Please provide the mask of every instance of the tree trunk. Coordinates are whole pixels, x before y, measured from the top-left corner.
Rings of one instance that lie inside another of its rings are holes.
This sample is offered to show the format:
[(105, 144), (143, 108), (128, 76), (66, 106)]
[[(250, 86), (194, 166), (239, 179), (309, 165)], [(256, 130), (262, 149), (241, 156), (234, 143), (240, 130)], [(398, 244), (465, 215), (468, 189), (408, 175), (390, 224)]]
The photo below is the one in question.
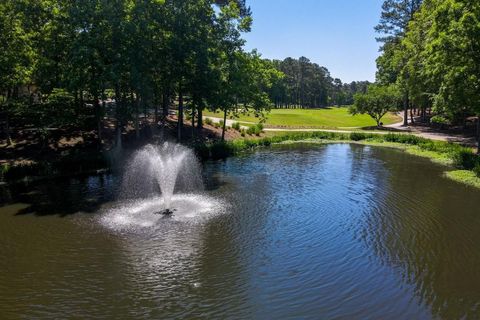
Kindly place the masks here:
[(116, 143), (117, 147), (121, 147), (121, 121), (122, 99), (119, 84), (118, 86), (118, 82), (115, 86), (115, 108), (116, 128)]
[(169, 109), (169, 94), (167, 90), (166, 89), (162, 97), (162, 114), (165, 119), (168, 115)]
[(191, 118), (192, 135), (192, 138), (196, 137), (195, 136), (195, 103), (192, 103)]
[(181, 84), (179, 87), (179, 95), (178, 114), (177, 134), (177, 139), (179, 143), (181, 140), (183, 125), (183, 94)]
[(477, 154), (480, 155), (480, 113), (477, 117)]
[(159, 95), (155, 94), (155, 98), (154, 103), (155, 104), (154, 109), (154, 117), (155, 127), (157, 126), (158, 122), (158, 96)]
[(79, 114), (79, 110), (80, 110), (78, 106), (79, 104), (79, 99), (78, 90), (76, 90), (74, 91), (74, 95), (75, 115), (78, 120)]
[(221, 140), (224, 141), (226, 126), (227, 110), (225, 107), (224, 112), (223, 122), (222, 135)]
[(161, 127), (161, 138), (163, 141), (164, 137), (165, 130), (167, 115), (168, 117), (169, 107), (169, 94), (167, 89), (165, 89), (163, 94), (162, 97), (162, 108)]
[(134, 123), (136, 140), (139, 140), (140, 135), (139, 128), (139, 110), (138, 95), (135, 95), (134, 97), (134, 93), (132, 90), (131, 95), (131, 99), (135, 112), (135, 116)]
[(100, 147), (102, 144), (102, 125), (101, 116), (100, 105), (98, 101), (98, 94), (95, 94), (94, 97), (94, 106), (95, 114), (97, 122), (97, 137)]
[(78, 109), (79, 107), (79, 112), (81, 112), (81, 111), (84, 106), (84, 99), (83, 90), (80, 90), (79, 97), (79, 102)]
[(412, 109), (410, 109), (410, 114), (411, 122), (412, 126), (414, 123), (414, 111), (413, 113)]
[(12, 141), (10, 132), (9, 117), (8, 112), (6, 112), (6, 126), (5, 130), (6, 130), (7, 141), (7, 145), (11, 146), (12, 144), (13, 146), (13, 141)]
[(408, 93), (407, 93), (404, 98), (404, 114), (403, 121), (404, 119), (403, 126), (408, 126), (408, 114), (409, 100)]
[(203, 113), (202, 106), (199, 105), (198, 108), (198, 112), (197, 129), (197, 134), (200, 139), (202, 138), (203, 124)]

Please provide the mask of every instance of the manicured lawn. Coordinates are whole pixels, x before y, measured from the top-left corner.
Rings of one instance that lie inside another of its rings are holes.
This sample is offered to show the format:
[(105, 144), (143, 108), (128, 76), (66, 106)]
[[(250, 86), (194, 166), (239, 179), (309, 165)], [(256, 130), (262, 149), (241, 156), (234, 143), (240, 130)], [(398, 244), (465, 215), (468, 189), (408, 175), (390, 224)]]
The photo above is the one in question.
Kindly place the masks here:
[[(307, 127), (330, 128), (339, 128), (368, 127), (376, 125), (374, 120), (367, 115), (357, 115), (353, 116), (348, 113), (348, 107), (332, 107), (321, 109), (273, 109), (265, 116), (267, 117), (266, 126), (271, 127)], [(401, 118), (392, 113), (384, 116), (382, 120), (385, 125), (400, 122)], [(251, 114), (241, 115), (238, 119), (239, 122), (253, 122), (257, 123), (260, 119), (255, 117), (253, 113)], [(208, 116), (222, 117), (222, 113), (205, 112), (204, 114)]]

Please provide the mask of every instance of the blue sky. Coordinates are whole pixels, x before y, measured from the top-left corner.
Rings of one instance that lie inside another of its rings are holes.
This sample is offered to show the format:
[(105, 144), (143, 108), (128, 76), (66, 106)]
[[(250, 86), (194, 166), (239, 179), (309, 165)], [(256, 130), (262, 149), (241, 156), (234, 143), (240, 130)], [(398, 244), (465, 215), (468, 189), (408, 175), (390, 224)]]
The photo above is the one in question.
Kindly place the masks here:
[(378, 51), (379, 45), (375, 40), (376, 34), (373, 28), (379, 21), (383, 0), (247, 0), (247, 4), (251, 7), (254, 18), (252, 32), (244, 35), (247, 42), (245, 49), (250, 50), (256, 48), (265, 58), (276, 59), (305, 56), (312, 61), (328, 68), (333, 77), (337, 77), (346, 82), (357, 80), (367, 80), (374, 81), (376, 68), (375, 60), (379, 55)]

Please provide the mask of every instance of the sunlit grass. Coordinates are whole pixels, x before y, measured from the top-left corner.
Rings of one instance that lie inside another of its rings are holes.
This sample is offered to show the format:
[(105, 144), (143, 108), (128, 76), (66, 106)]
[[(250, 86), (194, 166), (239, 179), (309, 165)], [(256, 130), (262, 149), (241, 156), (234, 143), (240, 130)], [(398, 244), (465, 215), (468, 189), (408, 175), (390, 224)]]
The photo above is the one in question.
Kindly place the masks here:
[(476, 175), (473, 171), (465, 170), (455, 170), (453, 171), (449, 171), (445, 172), (445, 176), (448, 178), (458, 182), (462, 183), (478, 188), (480, 188), (480, 177), (476, 176)]
[[(348, 107), (330, 107), (332, 108), (314, 109), (272, 109), (266, 116), (266, 120), (265, 124), (267, 127), (304, 128), (354, 128), (371, 127), (376, 125), (375, 121), (367, 115), (352, 115), (348, 113)], [(255, 117), (254, 113), (248, 114), (240, 114), (236, 120), (242, 122), (251, 122), (256, 123), (260, 121), (260, 117)], [(386, 125), (399, 122), (402, 119), (395, 114), (389, 112), (381, 121)], [(203, 113), (208, 116), (223, 117), (222, 113), (207, 112)]]

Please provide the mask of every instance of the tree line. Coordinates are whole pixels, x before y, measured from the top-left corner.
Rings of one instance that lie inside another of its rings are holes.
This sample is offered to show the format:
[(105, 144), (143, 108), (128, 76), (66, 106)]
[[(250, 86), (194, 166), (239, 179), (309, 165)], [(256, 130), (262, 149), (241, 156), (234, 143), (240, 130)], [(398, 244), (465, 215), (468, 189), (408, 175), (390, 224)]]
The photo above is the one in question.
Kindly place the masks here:
[(108, 109), (106, 103), (110, 97), (115, 103), (114, 112), (117, 131), (121, 131), (128, 121), (133, 121), (138, 136), (141, 112), (154, 109), (156, 122), (165, 120), (170, 104), (175, 103), (178, 109), (178, 139), (181, 139), (184, 112), (189, 112), (199, 133), (202, 129), (202, 112), (206, 107), (228, 111), (241, 102), (254, 109), (264, 109), (268, 103), (267, 91), (275, 77), (281, 76), (270, 62), (261, 58), (257, 52), (244, 52), (242, 34), (250, 30), (252, 20), (251, 13), (244, 0), (231, 1), (211, 0), (78, 0), (5, 0), (0, 3), (0, 42), (5, 45), (0, 54), (0, 90), (2, 111), (9, 124), (13, 120), (28, 122), (40, 127), (71, 125), (95, 127), (100, 142), (102, 138), (102, 120)]
[(302, 57), (298, 59), (288, 58), (282, 61), (263, 59), (257, 51), (244, 52), (242, 34), (250, 31), (252, 21), (251, 12), (244, 0), (77, 0), (5, 0), (0, 3), (0, 42), (5, 45), (0, 54), (0, 96), (1, 116), (6, 122), (6, 132), (10, 143), (10, 124), (26, 124), (35, 126), (47, 136), (49, 127), (70, 127), (94, 128), (99, 141), (102, 142), (103, 119), (107, 114), (114, 119), (118, 137), (129, 122), (133, 123), (138, 138), (142, 123), (142, 115), (154, 110), (154, 122), (164, 125), (171, 105), (175, 105), (178, 112), (177, 139), (181, 139), (184, 114), (188, 113), (196, 134), (200, 137), (203, 126), (202, 113), (205, 109), (222, 110), (225, 116), (247, 110), (259, 113), (273, 106), (279, 108), (301, 107), (306, 108), (351, 104), (355, 92), (365, 92), (368, 82), (343, 84), (341, 80), (332, 78), (328, 70)]
[(332, 77), (328, 69), (312, 62), (307, 57), (300, 57), (299, 59), (287, 58), (283, 60), (273, 60), (272, 62), (276, 69), (285, 75), (274, 82), (269, 92), (269, 96), (275, 108), (316, 108), (335, 105), (339, 106), (352, 104), (354, 94), (360, 92), (365, 92), (369, 82), (367, 81), (356, 81), (349, 83), (343, 83), (340, 79)]
[[(480, 76), (480, 2), (476, 0), (386, 0), (383, 5), (380, 22), (375, 28), (380, 34), (378, 41), (382, 43), (381, 54), (377, 61), (376, 85), (385, 87), (394, 86), (397, 100), (393, 107), (401, 104), (404, 114), (405, 126), (407, 122), (409, 109), (412, 122), (415, 111), (421, 116), (422, 121), (428, 121), (427, 112), (431, 111), (434, 116), (430, 121), (441, 123), (464, 124), (469, 117), (477, 116), (477, 131), (480, 135)], [(358, 96), (359, 105), (365, 102), (365, 97)]]

